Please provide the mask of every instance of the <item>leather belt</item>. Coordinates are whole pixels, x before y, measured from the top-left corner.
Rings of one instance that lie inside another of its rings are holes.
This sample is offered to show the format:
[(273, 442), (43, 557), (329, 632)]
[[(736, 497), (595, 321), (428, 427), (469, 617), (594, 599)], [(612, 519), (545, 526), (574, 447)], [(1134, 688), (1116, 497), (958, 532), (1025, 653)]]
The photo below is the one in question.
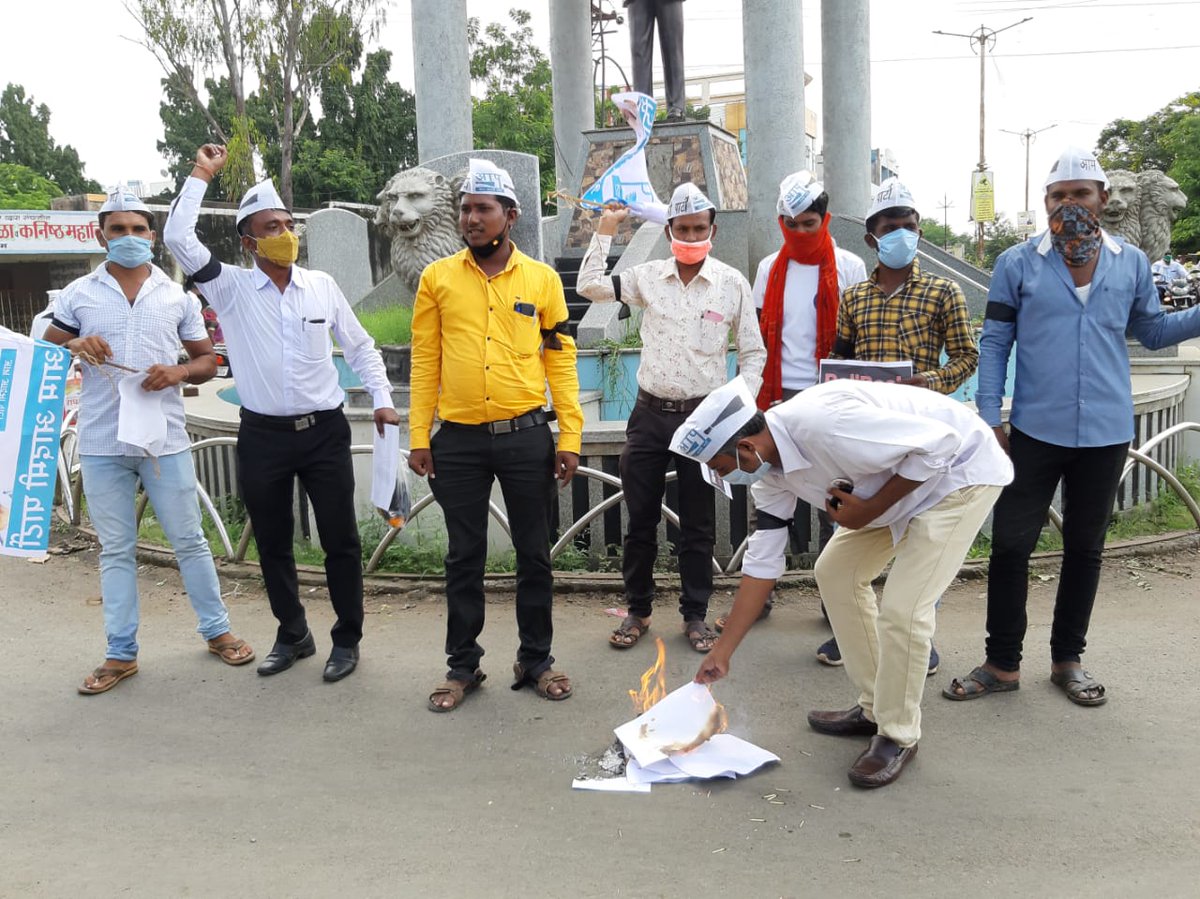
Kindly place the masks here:
[(542, 425), (556, 418), (554, 411), (547, 412), (541, 409), (535, 409), (511, 419), (475, 424), (467, 424), (450, 421), (443, 421), (442, 425), (456, 429), (485, 430), (494, 436), (507, 434)]
[(335, 409), (327, 410), (319, 410), (308, 414), (297, 416), (274, 416), (264, 415), (242, 407), (240, 411), (240, 418), (244, 421), (256, 426), (277, 430), (293, 432), (303, 431), (324, 421), (341, 415), (343, 406), (339, 404)]
[(639, 388), (636, 401), (638, 406), (660, 412), (686, 414), (695, 410), (703, 401), (705, 397), (699, 397), (680, 400), (663, 399), (655, 396)]

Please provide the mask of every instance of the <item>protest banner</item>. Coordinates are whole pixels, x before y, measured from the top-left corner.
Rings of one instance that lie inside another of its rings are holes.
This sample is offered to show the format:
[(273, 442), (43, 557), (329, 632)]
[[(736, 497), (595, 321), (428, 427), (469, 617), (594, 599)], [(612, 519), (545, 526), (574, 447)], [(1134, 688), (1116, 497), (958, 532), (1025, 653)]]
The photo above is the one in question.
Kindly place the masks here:
[(71, 360), (70, 353), (61, 347), (35, 340), (0, 326), (0, 554), (23, 556), (43, 555), (48, 547), (55, 488), (66, 379)]
[(617, 159), (583, 195), (582, 199), (586, 202), (602, 205), (613, 203), (627, 205), (634, 214), (646, 220), (665, 225), (667, 208), (658, 198), (650, 182), (645, 157), (645, 148), (650, 139), (657, 108), (656, 101), (650, 96), (635, 92), (621, 92), (613, 95), (612, 100), (635, 132), (635, 144)]
[(913, 377), (912, 361), (892, 362), (871, 362), (855, 360), (842, 360), (822, 359), (819, 363), (819, 383), (841, 379), (886, 382), (899, 382)]

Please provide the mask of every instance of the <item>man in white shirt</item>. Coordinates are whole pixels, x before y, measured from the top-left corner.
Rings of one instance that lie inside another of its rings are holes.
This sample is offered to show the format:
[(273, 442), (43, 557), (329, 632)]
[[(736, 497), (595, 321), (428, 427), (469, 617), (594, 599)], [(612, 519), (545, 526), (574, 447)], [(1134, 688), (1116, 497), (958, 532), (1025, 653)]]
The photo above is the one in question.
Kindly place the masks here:
[[(873, 737), (847, 774), (853, 784), (867, 788), (891, 784), (915, 754), (921, 734), (921, 702), (938, 597), (952, 581), (1003, 485), (1012, 480), (1012, 464), (976, 414), (958, 401), (929, 390), (896, 384), (835, 381), (818, 385), (762, 414), (745, 384), (738, 378), (705, 400), (672, 437), (672, 450), (713, 469), (730, 483), (751, 483), (758, 520), (743, 562), (743, 575), (724, 634), (700, 666), (695, 680), (709, 684), (727, 675), (734, 651), (753, 624), (785, 564), (786, 528), (797, 498), (822, 506), (839, 527), (816, 564), (815, 575), (859, 702), (847, 711), (811, 711), (807, 722), (824, 734)], [(882, 601), (877, 603), (872, 581), (892, 562)]]
[(678, 474), (680, 533), (678, 552), (681, 587), (680, 612), (684, 620), (684, 632), (693, 649), (707, 653), (718, 636), (705, 621), (713, 582), (712, 560), (715, 522), (714, 496), (696, 463), (672, 457), (669, 446), (671, 434), (706, 395), (727, 381), (730, 334), (734, 335), (740, 372), (757, 390), (766, 356), (754, 311), (750, 285), (738, 271), (710, 256), (715, 226), (715, 207), (693, 183), (683, 183), (675, 190), (667, 211), (666, 231), (674, 258), (641, 263), (613, 277), (605, 275), (605, 260), (618, 226), (630, 213), (624, 208), (605, 208), (582, 263), (577, 282), (577, 293), (594, 302), (618, 301), (643, 308), (640, 330), (643, 346), (637, 377), (639, 389), (636, 404), (629, 418), (619, 467), (629, 516), (622, 561), (628, 615), (610, 637), (610, 645), (622, 649), (633, 646), (649, 628), (655, 588), (653, 573), (667, 466), (674, 462)]
[(1154, 277), (1163, 281), (1168, 287), (1176, 280), (1188, 278), (1188, 270), (1169, 252), (1164, 254), (1162, 258), (1152, 264), (1151, 269)]
[(263, 676), (278, 673), (317, 651), (299, 596), (293, 548), (293, 491), (296, 476), (311, 500), (323, 551), (330, 598), (338, 618), (331, 632), (333, 647), (323, 675), (327, 682), (347, 677), (357, 666), (363, 621), (361, 548), (354, 505), (354, 479), (350, 448), (350, 427), (342, 411), (344, 396), (331, 355), (331, 329), (350, 364), (374, 399), (376, 428), (399, 423), (380, 355), (330, 275), (295, 266), (299, 245), (292, 216), (268, 179), (243, 196), (236, 219), (242, 247), (254, 258), (254, 268), (245, 269), (221, 263), (198, 239), (194, 230), (207, 185), (229, 159), (225, 147), (208, 144), (198, 150), (193, 171), (173, 205), (164, 233), (165, 243), (219, 315), (242, 404), (237, 451), (240, 490), (252, 524), (271, 608), (279, 623), (275, 646), (257, 672)]
[[(836, 334), (839, 296), (843, 290), (867, 278), (863, 259), (836, 245), (829, 231), (828, 193), (809, 171), (799, 171), (782, 180), (776, 209), (783, 241), (783, 248), (760, 261), (754, 283), (753, 295), (767, 352), (767, 361), (757, 402), (761, 410), (793, 397), (817, 382), (819, 360), (830, 355)], [(834, 530), (822, 507), (818, 513), (818, 551), (823, 550)], [(807, 521), (808, 506), (800, 505), (796, 513)], [(728, 616), (717, 617), (716, 630), (722, 631)], [(769, 615), (774, 603), (769, 599), (763, 608), (762, 617)]]
[[(139, 608), (136, 550), (137, 535), (136, 484), (140, 480), (175, 553), (180, 574), (210, 651), (231, 666), (253, 661), (254, 649), (232, 634), (211, 552), (201, 526), (194, 467), (178, 384), (207, 382), (216, 371), (216, 360), (195, 299), (184, 292), (151, 262), (155, 235), (153, 215), (138, 198), (118, 186), (99, 211), (100, 241), (109, 257), (98, 268), (67, 286), (55, 299), (53, 318), (42, 339), (64, 346), (85, 362), (79, 424), (79, 450), (89, 514), (101, 543), (100, 574), (107, 645), (105, 662), (88, 675), (78, 689), (86, 695), (106, 692), (137, 671)], [(119, 439), (120, 398), (115, 384), (123, 377), (138, 378), (142, 390), (158, 393), (166, 433), (154, 454)], [(189, 362), (178, 364), (180, 344), (188, 352)]]

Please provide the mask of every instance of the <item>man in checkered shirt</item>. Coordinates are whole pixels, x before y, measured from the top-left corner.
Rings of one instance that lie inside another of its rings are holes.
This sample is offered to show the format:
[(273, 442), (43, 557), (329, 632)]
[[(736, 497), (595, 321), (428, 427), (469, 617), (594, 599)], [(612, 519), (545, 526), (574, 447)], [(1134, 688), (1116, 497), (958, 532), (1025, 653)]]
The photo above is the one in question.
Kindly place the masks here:
[[(89, 514), (101, 543), (100, 574), (107, 649), (104, 663), (89, 674), (78, 688), (84, 694), (104, 693), (137, 672), (138, 586), (137, 579), (135, 493), (139, 479), (175, 552), (180, 573), (209, 651), (231, 666), (253, 661), (254, 649), (232, 634), (212, 555), (201, 526), (194, 467), (178, 385), (203, 383), (215, 375), (216, 359), (195, 298), (187, 294), (151, 261), (155, 236), (153, 215), (137, 197), (118, 187), (99, 211), (100, 241), (109, 258), (95, 270), (68, 285), (57, 298), (53, 319), (43, 339), (65, 347), (85, 361), (79, 424), (79, 450)], [(118, 439), (120, 403), (116, 382), (123, 377), (139, 379), (141, 390), (165, 392), (160, 406), (166, 421), (166, 436), (154, 455)], [(191, 358), (178, 364), (180, 344)]]

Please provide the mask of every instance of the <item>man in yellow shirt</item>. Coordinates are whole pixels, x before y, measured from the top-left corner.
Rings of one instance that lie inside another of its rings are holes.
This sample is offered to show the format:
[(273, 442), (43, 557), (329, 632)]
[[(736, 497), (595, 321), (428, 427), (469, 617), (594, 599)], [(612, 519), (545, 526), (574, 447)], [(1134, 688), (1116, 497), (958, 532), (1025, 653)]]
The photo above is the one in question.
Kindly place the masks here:
[[(578, 465), (582, 423), (574, 342), (567, 330), (568, 314), (561, 281), (553, 269), (521, 253), (509, 238), (520, 211), (510, 175), (488, 161), (473, 159), (462, 187), (459, 223), (466, 248), (425, 268), (415, 299), (413, 318), (409, 466), (417, 475), (426, 476), (444, 515), (449, 542), (446, 564), (448, 674), (428, 699), (431, 711), (453, 711), (486, 677), (478, 666), (484, 652), (478, 641), (486, 615), (483, 581), (487, 549), (488, 504), (494, 479), (500, 481), (517, 561), (516, 613), (520, 638), (513, 689), (529, 684), (545, 699), (564, 700), (573, 692), (568, 676), (554, 670), (551, 653), (553, 580), (550, 556), (549, 511), (557, 481), (565, 487)], [(560, 432), (557, 453), (548, 423), (557, 414)], [(548, 383), (555, 412), (542, 411)], [(430, 438), (435, 409), (442, 422)]]

